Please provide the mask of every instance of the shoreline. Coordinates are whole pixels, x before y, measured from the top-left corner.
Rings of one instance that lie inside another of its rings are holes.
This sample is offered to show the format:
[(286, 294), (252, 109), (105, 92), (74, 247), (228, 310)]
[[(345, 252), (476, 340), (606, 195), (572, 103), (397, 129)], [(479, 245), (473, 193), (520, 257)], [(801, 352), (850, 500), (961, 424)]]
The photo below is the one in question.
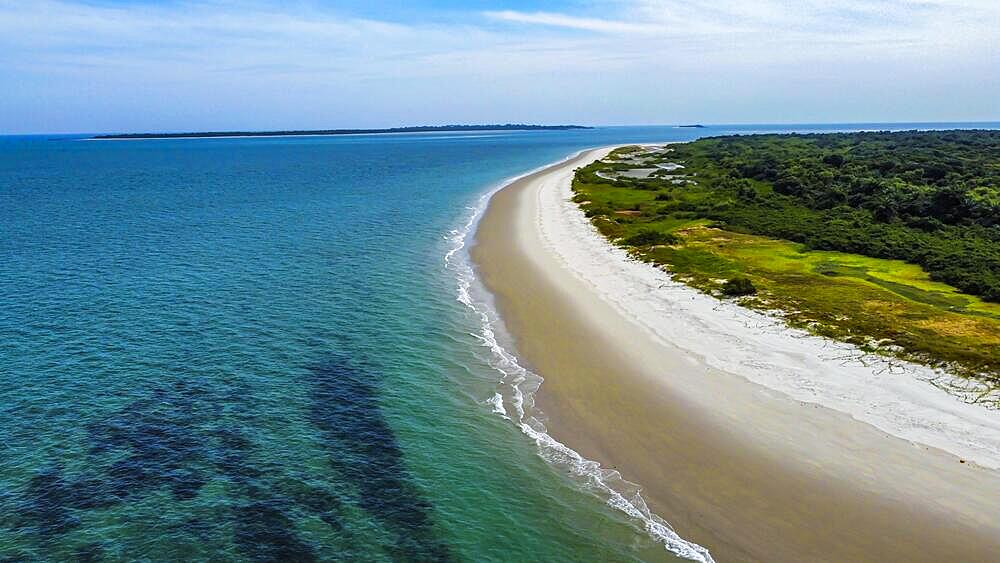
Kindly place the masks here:
[[(643, 487), (642, 495), (653, 512), (665, 518), (683, 538), (707, 547), (717, 560), (982, 560), (1000, 549), (1000, 473), (987, 468), (994, 449), (990, 444), (972, 457), (984, 465), (968, 464), (941, 450), (892, 436), (855, 416), (817, 404), (816, 388), (811, 403), (750, 380), (726, 354), (739, 342), (700, 339), (695, 350), (689, 344), (717, 328), (718, 308), (658, 309), (656, 303), (714, 299), (689, 288), (670, 288), (665, 295), (619, 289), (636, 272), (588, 268), (587, 258), (657, 271), (650, 265), (625, 261), (605, 240), (588, 240), (572, 228), (573, 212), (589, 227), (581, 212), (564, 197), (574, 169), (600, 157), (600, 151), (591, 151), (516, 180), (494, 194), (479, 224), (471, 255), (484, 286), (491, 292), (521, 359), (545, 380), (535, 398), (552, 437)], [(832, 360), (810, 356), (810, 349), (774, 352), (788, 369), (787, 378)], [(670, 330), (659, 330), (676, 315), (687, 315)], [(963, 404), (955, 400), (955, 421), (966, 415)], [(989, 428), (997, 417), (985, 414), (979, 425)], [(927, 382), (912, 381), (943, 394)], [(760, 330), (742, 325), (748, 335)]]

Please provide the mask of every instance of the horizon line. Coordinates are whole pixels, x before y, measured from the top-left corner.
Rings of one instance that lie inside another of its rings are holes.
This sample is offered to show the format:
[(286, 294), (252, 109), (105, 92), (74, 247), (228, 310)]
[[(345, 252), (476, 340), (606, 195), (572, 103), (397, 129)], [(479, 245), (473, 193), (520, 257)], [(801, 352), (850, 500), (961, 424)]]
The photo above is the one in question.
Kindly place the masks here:
[[(506, 127), (517, 126), (535, 128), (579, 128), (584, 129), (626, 127), (675, 127), (699, 125), (706, 127), (713, 127), (766, 125), (785, 126), (812, 125), (908, 125), (963, 124), (1000, 124), (1000, 118), (979, 120), (954, 120), (912, 121), (906, 120), (878, 121), (756, 121), (713, 123), (700, 122), (627, 124), (610, 123), (598, 124), (565, 124), (555, 125), (516, 123), (502, 123), (486, 124), (478, 123), (405, 126), (395, 126), (380, 128), (289, 129), (205, 130), (177, 130), (150, 132), (95, 131), (83, 132), (0, 132), (0, 137), (33, 136), (108, 136), (131, 135), (196, 135), (200, 134), (213, 135), (220, 139), (219, 133), (231, 133), (235, 136), (248, 136), (252, 134), (266, 134), (264, 136), (280, 136), (273, 133), (295, 133), (301, 136), (310, 132), (335, 131), (389, 131), (402, 129), (461, 127)], [(398, 131), (402, 133), (418, 133), (422, 131)]]

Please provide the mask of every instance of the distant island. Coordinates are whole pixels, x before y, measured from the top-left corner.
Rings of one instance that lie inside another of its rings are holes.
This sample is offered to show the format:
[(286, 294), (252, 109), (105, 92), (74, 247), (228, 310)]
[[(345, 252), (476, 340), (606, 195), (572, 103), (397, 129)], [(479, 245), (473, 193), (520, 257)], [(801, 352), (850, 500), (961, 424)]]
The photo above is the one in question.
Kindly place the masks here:
[(376, 129), (338, 129), (316, 130), (262, 131), (226, 131), (163, 133), (136, 133), (96, 135), (91, 139), (156, 139), (222, 137), (246, 137), (313, 136), (404, 133), (442, 132), (495, 131), (512, 131), (563, 130), (592, 129), (592, 127), (573, 125), (494, 124), (471, 125), (414, 126)]
[(705, 128), (705, 126), (700, 124), (691, 124), (689, 125), (679, 125), (676, 127), (683, 128)]

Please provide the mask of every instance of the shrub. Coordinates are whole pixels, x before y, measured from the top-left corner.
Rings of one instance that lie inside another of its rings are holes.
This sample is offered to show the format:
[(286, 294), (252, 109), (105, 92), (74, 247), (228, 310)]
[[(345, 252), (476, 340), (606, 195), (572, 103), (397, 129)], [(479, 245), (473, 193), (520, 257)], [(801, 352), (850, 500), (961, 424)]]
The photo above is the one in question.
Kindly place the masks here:
[(669, 233), (647, 229), (639, 232), (627, 238), (623, 241), (626, 245), (633, 246), (647, 246), (654, 245), (675, 244), (681, 241), (677, 236)]
[(725, 282), (722, 288), (723, 293), (728, 296), (743, 296), (756, 294), (757, 290), (753, 283), (748, 278), (742, 277), (734, 277), (736, 278), (731, 278)]
[(737, 199), (744, 201), (753, 201), (757, 199), (757, 192), (755, 188), (748, 182), (744, 181), (737, 189)]
[(610, 208), (601, 206), (593, 206), (595, 207), (590, 207), (584, 210), (584, 215), (589, 218), (600, 216), (604, 216), (611, 215), (612, 211)]
[(843, 156), (840, 154), (833, 153), (826, 156), (822, 159), (825, 164), (836, 167), (840, 167), (844, 164), (845, 160)]

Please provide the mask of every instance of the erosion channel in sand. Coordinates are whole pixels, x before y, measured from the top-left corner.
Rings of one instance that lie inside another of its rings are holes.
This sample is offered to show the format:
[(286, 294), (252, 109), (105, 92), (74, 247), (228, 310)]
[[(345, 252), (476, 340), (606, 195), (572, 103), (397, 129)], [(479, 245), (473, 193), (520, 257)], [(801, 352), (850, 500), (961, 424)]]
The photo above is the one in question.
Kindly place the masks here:
[[(913, 377), (869, 389), (874, 397), (896, 392), (903, 398), (883, 405), (893, 416), (881, 416), (878, 403), (844, 400), (865, 395), (871, 382), (853, 372), (862, 368), (809, 352), (824, 343), (789, 333), (760, 338), (753, 322), (734, 332), (712, 315), (733, 315), (732, 311), (697, 305), (709, 297), (676, 285), (652, 266), (632, 262), (597, 235), (568, 198), (573, 170), (606, 155), (608, 148), (590, 151), (517, 180), (495, 194), (479, 224), (471, 255), (482, 283), (495, 296), (496, 306), (522, 362), (545, 379), (535, 399), (552, 437), (640, 485), (649, 508), (672, 524), (681, 536), (708, 548), (717, 561), (750, 560), (785, 561), (981, 561), (1000, 559), (1000, 419), (997, 412), (963, 404)], [(741, 373), (737, 358), (748, 342), (761, 347), (758, 371), (779, 370), (786, 381)], [(664, 292), (629, 293), (631, 269), (636, 276), (663, 275)], [(842, 397), (823, 400), (824, 386), (805, 383), (831, 378)], [(585, 259), (614, 266), (601, 269), (580, 264)], [(692, 300), (693, 306), (678, 307), (679, 300)], [(813, 390), (807, 401), (803, 389)]]

